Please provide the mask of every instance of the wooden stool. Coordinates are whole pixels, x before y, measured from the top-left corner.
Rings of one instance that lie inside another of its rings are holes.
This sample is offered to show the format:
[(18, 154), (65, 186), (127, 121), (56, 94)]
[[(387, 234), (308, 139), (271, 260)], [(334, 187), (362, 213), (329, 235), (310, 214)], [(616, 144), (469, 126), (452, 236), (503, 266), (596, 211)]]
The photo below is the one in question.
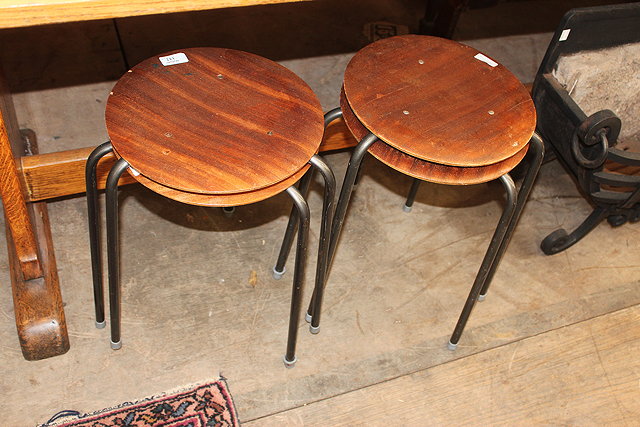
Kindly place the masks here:
[[(426, 36), (407, 35), (384, 39), (367, 46), (354, 56), (346, 69), (340, 108), (328, 114), (343, 118), (352, 133), (360, 140), (351, 157), (341, 191), (332, 228), (329, 251), (329, 266), (332, 260), (354, 184), (362, 159), (367, 152), (394, 169), (415, 178), (406, 207), (410, 209), (420, 180), (451, 185), (470, 185), (500, 179), (507, 193), (507, 204), (496, 229), (450, 341), (449, 348), (455, 349), (476, 300), (484, 298), (496, 268), (505, 250), (528, 196), (542, 161), (544, 148), (541, 139), (534, 133), (536, 121), (533, 103), (525, 87), (504, 67), (472, 48), (449, 40)], [(508, 173), (524, 158), (528, 151), (531, 161), (519, 192)], [(318, 326), (323, 289), (317, 285), (309, 312), (313, 325)]]
[(237, 206), (257, 202), (286, 191), (293, 200), (300, 228), (298, 236), (285, 365), (291, 367), (296, 362), (295, 351), (309, 222), (309, 209), (304, 198), (294, 185), (306, 174), (310, 178), (312, 165), (326, 179), (317, 276), (324, 282), (336, 181), (330, 169), (317, 153), (324, 131), (322, 110), (316, 95), (298, 76), (279, 64), (249, 53), (220, 48), (191, 48), (147, 59), (127, 72), (115, 85), (106, 105), (106, 127), (111, 140), (95, 149), (89, 158), (86, 169), (89, 221), (96, 317), (96, 326), (105, 327), (101, 262), (97, 214), (96, 164), (103, 155), (113, 150), (118, 159), (109, 174), (106, 188), (108, 271), (111, 335), (111, 348), (121, 348), (117, 181), (127, 169), (137, 181), (153, 191), (169, 198), (193, 205), (223, 207)]

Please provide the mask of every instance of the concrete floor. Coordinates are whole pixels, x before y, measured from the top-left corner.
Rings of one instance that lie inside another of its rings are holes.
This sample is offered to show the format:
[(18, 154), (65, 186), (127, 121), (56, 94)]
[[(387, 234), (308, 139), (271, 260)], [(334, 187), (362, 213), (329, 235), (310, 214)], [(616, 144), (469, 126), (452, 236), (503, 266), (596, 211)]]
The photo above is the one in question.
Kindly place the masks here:
[[(368, 158), (363, 178), (351, 203), (326, 296), (321, 334), (312, 336), (301, 321), (296, 369), (286, 370), (281, 362), (286, 340), (291, 274), (277, 282), (270, 276), (291, 204), (283, 194), (264, 202), (238, 208), (232, 217), (225, 217), (220, 210), (183, 205), (158, 196), (136, 185), (124, 188), (121, 209), (123, 316), (123, 348), (115, 353), (108, 345), (108, 330), (94, 329), (85, 200), (82, 196), (49, 203), (57, 259), (72, 349), (63, 356), (36, 362), (23, 361), (16, 336), (9, 285), (0, 287), (0, 362), (4, 368), (0, 391), (0, 424), (10, 426), (32, 425), (63, 409), (89, 411), (224, 375), (228, 380), (242, 421), (248, 421), (412, 373), (640, 303), (637, 283), (640, 272), (640, 230), (635, 223), (613, 229), (605, 222), (571, 250), (552, 257), (544, 256), (538, 246), (542, 238), (559, 227), (574, 228), (591, 210), (557, 162), (546, 163), (485, 303), (477, 305), (456, 352), (449, 351), (446, 345), (496, 222), (504, 199), (498, 183), (461, 187), (423, 184), (411, 214), (400, 210), (411, 180)], [(105, 60), (83, 62), (71, 51), (65, 58), (76, 58), (70, 67), (59, 59), (34, 58), (35, 70), (20, 76), (25, 63), (7, 71), (17, 92), (14, 98), (21, 124), (37, 131), (43, 152), (98, 144), (107, 139), (102, 121), (105, 98), (125, 61), (115, 54), (114, 29), (105, 23), (70, 28), (67, 35), (82, 34), (74, 49), (103, 52)], [(346, 20), (336, 27), (351, 28), (353, 44), (313, 53), (314, 37), (302, 41), (310, 53), (270, 54), (301, 75), (318, 93), (325, 108), (335, 107), (342, 73), (352, 53), (367, 40), (358, 38), (364, 23), (383, 19), (415, 28), (421, 1), (400, 9), (390, 1), (377, 8), (363, 8), (362, 16), (329, 9), (315, 23), (320, 26), (331, 15)], [(522, 81), (531, 81), (550, 37), (550, 33), (475, 40), (468, 42), (511, 68)], [(156, 28), (185, 29), (186, 16), (161, 17), (159, 24), (147, 19), (118, 21), (121, 37), (140, 41), (124, 45), (128, 58), (138, 60), (141, 51), (163, 51), (152, 36)], [(77, 65), (102, 76), (94, 79), (49, 79), (48, 66), (59, 71)], [(316, 184), (310, 196), (313, 248), (317, 242), (321, 187)], [(196, 16), (193, 27), (200, 37), (220, 11)], [(325, 156), (341, 179), (348, 153), (335, 153)], [(5, 247), (0, 244), (0, 282), (9, 284)], [(315, 263), (310, 256), (305, 297), (307, 302)], [(246, 21), (260, 12), (247, 9)], [(288, 37), (286, 46), (295, 46), (296, 37)], [(224, 15), (232, 27), (241, 22)], [(0, 36), (19, 38), (14, 31)]]

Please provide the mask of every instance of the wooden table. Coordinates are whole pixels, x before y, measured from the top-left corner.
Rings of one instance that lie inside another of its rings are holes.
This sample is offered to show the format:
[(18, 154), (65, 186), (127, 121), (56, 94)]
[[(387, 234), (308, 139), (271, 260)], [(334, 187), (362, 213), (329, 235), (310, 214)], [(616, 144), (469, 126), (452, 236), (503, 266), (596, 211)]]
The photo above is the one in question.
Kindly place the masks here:
[[(45, 200), (84, 192), (84, 163), (93, 147), (39, 155), (34, 144), (36, 136), (19, 130), (11, 97), (4, 78), (0, 72), (0, 193), (4, 208), (8, 249), (17, 331), (24, 357), (28, 360), (37, 360), (65, 353), (69, 348), (69, 344), (47, 211)], [(220, 8), (302, 1), (308, 0), (57, 0), (16, 0), (10, 1), (0, 0), (0, 29), (57, 23)], [(339, 125), (324, 142), (321, 151), (340, 148), (356, 144)], [(113, 157), (107, 156), (98, 167), (99, 185), (103, 189), (107, 173), (113, 162)], [(132, 177), (124, 176), (120, 184), (133, 182)]]

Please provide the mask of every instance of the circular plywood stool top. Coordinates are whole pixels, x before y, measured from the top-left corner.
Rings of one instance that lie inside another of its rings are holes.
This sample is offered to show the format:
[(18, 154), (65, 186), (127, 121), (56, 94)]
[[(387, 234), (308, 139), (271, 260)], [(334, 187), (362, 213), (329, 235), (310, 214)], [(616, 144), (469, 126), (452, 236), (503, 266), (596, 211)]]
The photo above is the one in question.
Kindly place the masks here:
[(317, 151), (323, 136), (323, 113), (317, 97), (305, 82), (288, 69), (272, 61), (246, 52), (217, 48), (193, 48), (172, 52), (147, 59), (134, 67), (117, 82), (108, 100), (106, 110), (106, 126), (114, 148), (137, 172), (161, 185), (182, 191), (205, 194), (229, 194), (253, 191), (279, 183), (299, 171)]
[(427, 36), (408, 35), (384, 39), (366, 46), (352, 58), (345, 71), (344, 88), (348, 102), (360, 122), (370, 131), (391, 146), (416, 158), (445, 165), (468, 167), (486, 166), (511, 158), (526, 146), (535, 129), (536, 118), (534, 105), (526, 88), (504, 67), (470, 47), (450, 40)]

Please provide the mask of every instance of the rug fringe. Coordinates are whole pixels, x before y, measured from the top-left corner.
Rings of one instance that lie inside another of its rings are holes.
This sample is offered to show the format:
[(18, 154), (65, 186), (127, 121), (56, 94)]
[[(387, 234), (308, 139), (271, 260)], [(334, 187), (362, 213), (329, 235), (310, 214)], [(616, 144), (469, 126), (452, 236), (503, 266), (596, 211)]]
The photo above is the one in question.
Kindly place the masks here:
[[(172, 395), (190, 392), (198, 388), (204, 387), (212, 384), (219, 383), (223, 384), (223, 394), (225, 399), (229, 405), (228, 409), (234, 422), (234, 425), (240, 425), (235, 406), (226, 378), (220, 372), (217, 380), (211, 380), (178, 387), (169, 391), (146, 397), (133, 401), (126, 401), (114, 406), (105, 408), (91, 412), (83, 413), (73, 410), (66, 410), (60, 411), (54, 415), (46, 422), (42, 424), (38, 424), (37, 427), (55, 427), (63, 424), (80, 420), (84, 418), (98, 416), (110, 412), (146, 403), (150, 401), (162, 399)], [(62, 416), (65, 413), (69, 414)]]

